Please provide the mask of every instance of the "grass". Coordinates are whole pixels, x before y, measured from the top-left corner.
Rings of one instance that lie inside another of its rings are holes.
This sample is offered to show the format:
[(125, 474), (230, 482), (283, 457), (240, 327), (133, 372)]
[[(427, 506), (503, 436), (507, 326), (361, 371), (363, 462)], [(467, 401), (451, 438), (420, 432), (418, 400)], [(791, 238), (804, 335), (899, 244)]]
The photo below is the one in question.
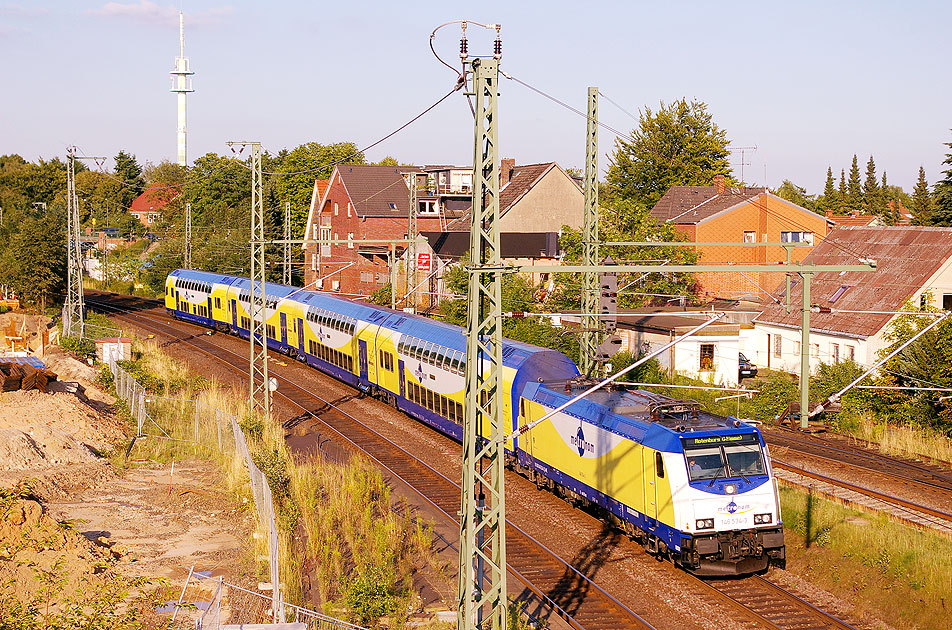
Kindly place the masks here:
[(780, 492), (785, 528), (788, 570), (852, 603), (857, 614), (865, 610), (898, 629), (925, 628), (947, 628), (949, 612), (945, 609), (952, 601), (952, 541), (931, 532), (925, 532), (896, 523), (883, 515), (860, 512), (814, 496), (801, 489), (781, 486)]
[[(368, 624), (386, 616), (390, 627), (402, 627), (415, 604), (414, 574), (426, 566), (436, 575), (445, 576), (445, 569), (432, 553), (432, 528), (416, 519), (406, 502), (394, 500), (380, 472), (366, 460), (356, 457), (344, 466), (318, 458), (296, 461), (286, 446), (284, 428), (273, 418), (247, 417), (247, 399), (232, 390), (195, 375), (151, 342), (135, 341), (132, 361), (120, 363), (148, 392), (147, 411), (156, 423), (147, 422), (145, 430), (152, 437), (136, 441), (129, 455), (130, 459), (169, 462), (174, 458), (199, 457), (217, 462), (223, 471), (223, 485), (251, 509), (252, 503), (245, 462), (235, 454), (230, 415), (238, 417), (255, 463), (266, 477), (274, 499), (279, 533), (281, 581), (286, 602), (302, 603), (304, 570), (316, 571), (319, 599), (328, 613)], [(267, 534), (259, 528), (254, 540), (254, 572), (257, 579), (269, 581)], [(102, 384), (111, 385), (112, 375), (104, 367)], [(222, 446), (219, 451), (219, 426)]]
[(927, 427), (904, 425), (890, 425), (866, 414), (850, 414), (834, 419), (834, 427), (840, 432), (864, 442), (870, 442), (884, 454), (939, 461), (952, 464), (952, 439), (942, 433)]

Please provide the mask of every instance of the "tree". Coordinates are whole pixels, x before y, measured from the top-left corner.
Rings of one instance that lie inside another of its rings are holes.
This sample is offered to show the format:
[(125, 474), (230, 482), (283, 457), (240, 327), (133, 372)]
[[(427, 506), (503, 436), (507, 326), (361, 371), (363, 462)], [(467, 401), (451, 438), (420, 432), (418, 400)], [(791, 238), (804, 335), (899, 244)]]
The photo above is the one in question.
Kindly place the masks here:
[[(946, 154), (943, 164), (950, 166), (950, 169), (943, 171), (944, 178), (936, 183), (932, 217), (930, 224), (936, 226), (952, 226), (952, 152)], [(952, 143), (945, 143), (946, 146), (952, 149)]]
[(837, 197), (838, 205), (836, 209), (836, 214), (847, 214), (849, 213), (847, 209), (848, 205), (848, 193), (845, 170), (841, 169), (841, 175)]
[(139, 196), (145, 189), (145, 180), (143, 176), (143, 170), (136, 160), (135, 156), (121, 149), (114, 159), (115, 163), (114, 175), (122, 182), (123, 187), (118, 200), (123, 208), (128, 209), (135, 198)]
[[(795, 184), (789, 180), (785, 179), (779, 187), (773, 192), (778, 196), (799, 206), (811, 210), (816, 210), (818, 205), (815, 196), (807, 193), (806, 189)], [(832, 178), (830, 175), (830, 180), (832, 183)]]
[(918, 179), (913, 193), (912, 202), (912, 209), (914, 217), (913, 222), (916, 225), (930, 225), (933, 206), (932, 196), (931, 196), (924, 168), (920, 165)]
[(861, 212), (863, 205), (863, 196), (857, 157), (854, 153), (848, 181), (847, 206), (847, 213)]
[(877, 177), (875, 164), (873, 156), (870, 156), (866, 169), (866, 177), (863, 186), (863, 207), (866, 213), (882, 217), (884, 213), (881, 194)]
[(303, 238), (307, 216), (309, 210), (315, 179), (325, 179), (329, 177), (337, 163), (356, 164), (366, 164), (366, 159), (353, 142), (344, 142), (326, 145), (315, 142), (308, 142), (297, 147), (279, 158), (279, 164), (272, 169), (277, 173), (287, 173), (276, 177), (276, 199), (281, 206), (282, 218), (284, 203), (291, 202), (292, 239)]
[(662, 102), (656, 114), (647, 107), (640, 115), (638, 128), (631, 133), (632, 141), (616, 139), (607, 178), (611, 195), (652, 207), (672, 185), (710, 185), (716, 175), (730, 176), (731, 172), (726, 132), (714, 124), (704, 102), (682, 99), (668, 105)]
[[(669, 223), (659, 224), (645, 206), (626, 199), (615, 199), (610, 206), (601, 208), (599, 227), (601, 239), (605, 241), (626, 241), (678, 243), (684, 237)], [(685, 301), (694, 302), (698, 285), (693, 274), (652, 273), (647, 274), (620, 275), (619, 287), (629, 286), (618, 294), (618, 307), (623, 308), (669, 303), (674, 296), (684, 296)], [(618, 261), (633, 262), (651, 260), (666, 260), (673, 264), (695, 264), (699, 255), (691, 249), (674, 244), (665, 247), (603, 246), (600, 250), (601, 256), (609, 256)], [(545, 299), (545, 307), (553, 311), (579, 309), (581, 304), (581, 279), (578, 275), (555, 274), (555, 291)], [(564, 225), (559, 241), (566, 264), (580, 264), (582, 257), (582, 232)]]
[(57, 213), (48, 213), (39, 217), (26, 217), (21, 221), (4, 246), (0, 246), (0, 282), (9, 285), (28, 302), (35, 304), (44, 309), (52, 296), (65, 291), (66, 265), (66, 250), (64, 216)]
[(837, 212), (839, 205), (837, 197), (837, 193), (831, 167), (828, 167), (823, 196), (817, 200), (817, 210), (824, 213), (828, 211), (835, 213)]

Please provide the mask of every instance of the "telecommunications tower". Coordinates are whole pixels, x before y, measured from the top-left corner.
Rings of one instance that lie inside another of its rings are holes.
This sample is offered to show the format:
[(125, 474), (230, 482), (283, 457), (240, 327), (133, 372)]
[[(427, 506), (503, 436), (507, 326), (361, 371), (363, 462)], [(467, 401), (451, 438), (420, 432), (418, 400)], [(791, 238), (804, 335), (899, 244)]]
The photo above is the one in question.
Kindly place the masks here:
[(181, 11), (179, 16), (180, 32), (180, 55), (175, 59), (174, 69), (170, 73), (172, 77), (172, 87), (170, 91), (178, 94), (177, 155), (177, 163), (182, 166), (187, 166), (186, 117), (186, 94), (193, 91), (190, 76), (194, 74), (189, 68), (189, 59), (185, 57), (184, 44), (184, 15)]

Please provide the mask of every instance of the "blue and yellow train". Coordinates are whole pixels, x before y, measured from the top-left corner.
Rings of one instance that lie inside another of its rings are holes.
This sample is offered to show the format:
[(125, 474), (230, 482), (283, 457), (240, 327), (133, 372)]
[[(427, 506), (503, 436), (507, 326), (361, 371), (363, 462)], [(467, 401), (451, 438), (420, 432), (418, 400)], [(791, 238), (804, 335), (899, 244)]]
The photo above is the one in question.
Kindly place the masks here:
[[(643, 390), (601, 390), (577, 402), (507, 444), (507, 462), (519, 472), (575, 502), (595, 508), (616, 525), (644, 543), (647, 549), (697, 574), (743, 574), (764, 570), (771, 563), (783, 565), (785, 550), (777, 487), (764, 439), (753, 425), (702, 411), (696, 402), (672, 399)], [(373, 305), (349, 301), (328, 294), (268, 283), (265, 325), (270, 349), (296, 358), (394, 406), (457, 440), (461, 439), (465, 385), (465, 333), (459, 327)], [(562, 353), (508, 340), (503, 349), (504, 412), (514, 430), (561, 406), (587, 385), (573, 362)], [(171, 316), (247, 338), (250, 326), (250, 281), (246, 278), (178, 269), (167, 277), (165, 303)]]

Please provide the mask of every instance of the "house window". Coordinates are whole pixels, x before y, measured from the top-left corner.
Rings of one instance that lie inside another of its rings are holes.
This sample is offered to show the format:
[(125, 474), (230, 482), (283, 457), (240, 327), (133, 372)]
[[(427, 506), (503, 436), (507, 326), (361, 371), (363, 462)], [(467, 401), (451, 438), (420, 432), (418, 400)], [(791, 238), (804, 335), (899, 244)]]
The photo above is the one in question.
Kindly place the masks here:
[(744, 238), (743, 243), (752, 243), (756, 242), (756, 231), (744, 231)]
[(782, 335), (773, 335), (773, 357), (780, 358), (782, 354)]
[(815, 359), (819, 358), (819, 344), (813, 343), (815, 344), (811, 344), (811, 358)]
[(797, 340), (796, 339), (793, 343), (794, 347), (794, 356), (799, 357), (801, 354), (802, 348), (801, 341)]
[(831, 352), (831, 358), (833, 363), (839, 363), (840, 359), (840, 349), (839, 344), (832, 343), (830, 348)]
[(389, 202), (388, 205), (389, 208), (393, 210), (396, 210), (397, 208), (396, 203), (392, 202)]
[(368, 283), (373, 281), (373, 273), (368, 271), (360, 271), (360, 281), (363, 283)]
[(337, 202), (334, 202), (334, 210), (333, 212), (336, 217), (339, 213), (339, 206)]
[(347, 216), (350, 217), (351, 217), (352, 206), (351, 202), (348, 202), (347, 205)]
[(700, 357), (699, 370), (714, 370), (715, 344), (700, 344)]
[(952, 310), (952, 294), (943, 294), (943, 310)]
[(801, 242), (812, 245), (813, 243), (813, 232), (781, 231), (781, 242)]
[(855, 350), (854, 346), (849, 345), (845, 346), (846, 357), (850, 362), (855, 362)]
[(353, 233), (348, 233), (347, 236), (347, 245), (348, 249), (352, 249), (354, 248), (353, 237)]

